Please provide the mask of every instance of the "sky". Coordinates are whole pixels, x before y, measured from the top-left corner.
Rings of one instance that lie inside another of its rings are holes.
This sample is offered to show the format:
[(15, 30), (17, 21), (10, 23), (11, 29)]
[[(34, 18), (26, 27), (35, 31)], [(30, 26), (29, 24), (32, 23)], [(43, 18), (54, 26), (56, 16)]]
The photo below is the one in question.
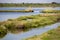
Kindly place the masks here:
[(55, 2), (60, 3), (60, 0), (0, 0), (0, 3), (24, 3), (22, 2), (27, 3), (48, 3)]

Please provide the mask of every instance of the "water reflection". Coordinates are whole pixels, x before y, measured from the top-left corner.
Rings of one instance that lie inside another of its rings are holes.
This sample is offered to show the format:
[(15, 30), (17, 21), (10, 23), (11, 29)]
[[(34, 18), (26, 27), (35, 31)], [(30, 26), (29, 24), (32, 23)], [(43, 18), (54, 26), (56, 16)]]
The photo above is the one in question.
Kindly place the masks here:
[[(17, 18), (21, 16), (26, 16), (33, 15), (40, 14), (41, 11), (45, 9), (49, 9), (60, 10), (60, 7), (54, 7), (56, 8), (48, 7), (41, 7), (39, 8), (38, 6), (37, 8), (33, 8), (31, 9), (35, 11), (31, 13), (30, 11), (30, 13), (26, 13), (14, 12), (0, 12), (0, 21), (4, 21), (8, 19), (12, 19)], [(0, 7), (0, 10), (21, 10), (26, 9), (26, 7)]]

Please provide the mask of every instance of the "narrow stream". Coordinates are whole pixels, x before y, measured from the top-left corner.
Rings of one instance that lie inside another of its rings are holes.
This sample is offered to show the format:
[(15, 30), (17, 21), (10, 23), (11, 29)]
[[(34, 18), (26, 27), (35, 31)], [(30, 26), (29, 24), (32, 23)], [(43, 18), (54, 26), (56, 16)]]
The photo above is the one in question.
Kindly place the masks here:
[[(18, 34), (8, 33), (7, 34), (5, 37), (1, 38), (0, 39), (1, 40), (21, 40), (26, 38), (31, 37), (35, 35), (40, 35), (52, 29), (54, 29), (58, 27), (59, 25), (60, 27), (60, 23), (54, 23), (56, 24), (49, 25), (41, 28), (37, 28), (30, 30), (26, 32), (22, 32)], [(12, 19), (17, 18), (21, 16), (25, 16), (34, 15), (41, 14), (41, 11), (44, 9), (48, 9), (46, 8), (31, 8), (35, 11), (31, 13), (26, 13), (14, 12), (0, 12), (0, 21), (4, 21), (10, 19), (11, 18)], [(11, 8), (7, 8), (3, 7), (5, 8), (0, 8), (0, 10), (22, 10), (27, 8), (21, 8), (23, 7), (19, 8), (20, 7), (14, 8), (16, 7)], [(60, 7), (55, 7), (57, 8), (52, 8), (55, 10), (60, 10)], [(52, 9), (51, 7), (50, 9)]]
[(4, 38), (0, 39), (1, 40), (22, 40), (26, 38), (31, 37), (35, 35), (40, 35), (52, 29), (54, 29), (58, 27), (59, 25), (60, 27), (60, 23), (55, 23), (55, 24), (44, 26), (46, 27), (36, 28), (29, 31), (20, 33), (21, 34), (16, 34), (8, 33)]

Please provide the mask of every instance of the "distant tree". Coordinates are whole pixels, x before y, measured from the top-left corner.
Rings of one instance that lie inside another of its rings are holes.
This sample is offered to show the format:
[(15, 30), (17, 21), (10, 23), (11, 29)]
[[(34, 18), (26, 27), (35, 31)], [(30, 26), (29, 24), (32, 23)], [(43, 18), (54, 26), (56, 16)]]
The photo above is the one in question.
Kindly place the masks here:
[(24, 4), (24, 3), (25, 2), (21, 3)]
[(52, 2), (52, 4), (58, 4), (56, 2)]

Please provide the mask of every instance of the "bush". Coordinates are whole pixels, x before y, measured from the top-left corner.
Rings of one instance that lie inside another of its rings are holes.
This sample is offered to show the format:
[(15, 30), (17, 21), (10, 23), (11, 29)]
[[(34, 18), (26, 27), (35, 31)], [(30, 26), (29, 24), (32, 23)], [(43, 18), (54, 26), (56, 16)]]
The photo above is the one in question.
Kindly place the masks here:
[(6, 30), (5, 26), (1, 25), (0, 28), (0, 38), (4, 37), (7, 33), (7, 28)]

